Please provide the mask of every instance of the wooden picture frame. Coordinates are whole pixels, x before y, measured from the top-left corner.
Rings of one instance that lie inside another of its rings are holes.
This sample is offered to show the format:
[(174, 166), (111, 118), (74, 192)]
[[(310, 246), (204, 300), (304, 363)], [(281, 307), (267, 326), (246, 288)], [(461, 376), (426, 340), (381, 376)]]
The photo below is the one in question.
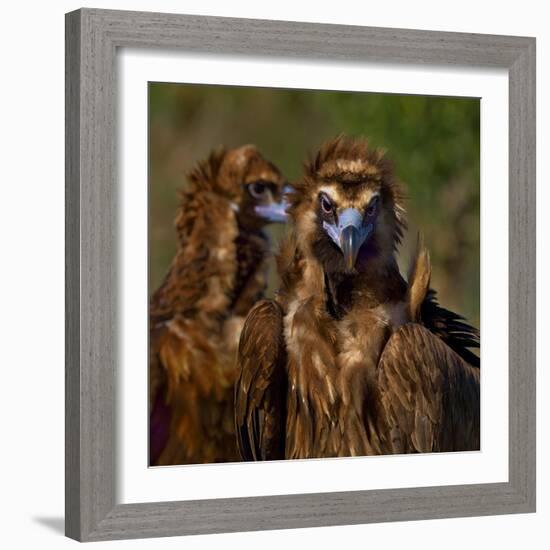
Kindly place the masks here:
[[(305, 527), (530, 512), (535, 511), (535, 39), (531, 38), (270, 21), (87, 9), (83, 9), (66, 15), (66, 535), (82, 541)], [(116, 273), (117, 187), (115, 159), (116, 123), (115, 57), (118, 47), (166, 48), (215, 54), (238, 54), (273, 57), (458, 65), (484, 68), (497, 67), (509, 70), (509, 482), (467, 485), (132, 504), (115, 503), (115, 379), (117, 350), (115, 277)]]

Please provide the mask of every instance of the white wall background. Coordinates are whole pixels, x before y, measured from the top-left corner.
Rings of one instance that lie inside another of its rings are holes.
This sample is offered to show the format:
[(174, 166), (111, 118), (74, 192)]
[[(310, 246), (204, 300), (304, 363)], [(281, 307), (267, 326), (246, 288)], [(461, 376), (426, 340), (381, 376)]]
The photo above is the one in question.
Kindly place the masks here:
[[(2, 79), (0, 87), (1, 168), (0, 177), (0, 336), (0, 403), (2, 419), (0, 481), (1, 543), (4, 548), (64, 548), (77, 543), (62, 537), (63, 525), (64, 457), (63, 408), (64, 356), (63, 348), (64, 294), (64, 13), (82, 6), (78, 0), (62, 0), (52, 4), (33, 1), (3, 5), (1, 32)], [(95, 1), (89, 7), (158, 11), (471, 32), (537, 36), (538, 158), (538, 404), (538, 513), (529, 515), (445, 520), (135, 541), (107, 543), (116, 547), (149, 548), (253, 548), (308, 547), (330, 548), (348, 546), (394, 548), (480, 548), (486, 545), (501, 548), (547, 548), (550, 538), (550, 487), (548, 469), (550, 435), (548, 431), (550, 406), (545, 399), (550, 383), (544, 369), (550, 358), (544, 342), (550, 326), (544, 311), (550, 304), (546, 281), (549, 276), (548, 244), (542, 236), (550, 234), (550, 222), (544, 206), (550, 202), (549, 177), (550, 30), (544, 2), (535, 0), (488, 2), (465, 0), (452, 4), (426, 0), (361, 3), (344, 0), (323, 4), (280, 0), (273, 2), (202, 0), (154, 2), (150, 0)]]

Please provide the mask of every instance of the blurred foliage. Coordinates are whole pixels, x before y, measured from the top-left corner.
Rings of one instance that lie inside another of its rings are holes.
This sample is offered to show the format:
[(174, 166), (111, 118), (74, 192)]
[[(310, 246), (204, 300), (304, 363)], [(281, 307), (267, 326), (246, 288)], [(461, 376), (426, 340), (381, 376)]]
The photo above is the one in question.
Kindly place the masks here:
[[(405, 274), (419, 232), (423, 235), (431, 255), (433, 270), (432, 286), (439, 292), (442, 304), (458, 311), (479, 327), (480, 257), (480, 107), (479, 99), (443, 97), (239, 87), (149, 83), (150, 255), (150, 291), (159, 285), (175, 251), (175, 236), (173, 222), (178, 201), (177, 190), (186, 185), (185, 175), (195, 162), (206, 157), (211, 149), (219, 145), (231, 147), (247, 143), (255, 143), (266, 157), (277, 164), (290, 181), (300, 176), (303, 160), (310, 153), (315, 152), (322, 142), (340, 133), (367, 137), (372, 145), (385, 149), (395, 165), (396, 174), (406, 187), (409, 230), (399, 254), (400, 265)], [(274, 241), (280, 237), (281, 229), (271, 229)], [(273, 273), (271, 288), (277, 283)]]

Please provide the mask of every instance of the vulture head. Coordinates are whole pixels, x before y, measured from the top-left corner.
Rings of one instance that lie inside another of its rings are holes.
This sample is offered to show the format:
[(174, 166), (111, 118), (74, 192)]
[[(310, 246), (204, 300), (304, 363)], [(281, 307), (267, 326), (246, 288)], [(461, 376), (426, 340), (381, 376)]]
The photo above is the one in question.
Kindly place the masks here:
[(351, 273), (364, 271), (370, 265), (379, 264), (391, 258), (402, 236), (405, 225), (402, 193), (394, 178), (392, 166), (382, 151), (370, 148), (365, 140), (348, 138), (341, 136), (324, 144), (316, 155), (305, 164), (305, 173), (302, 179), (294, 185), (293, 192), (289, 194), (289, 213), (295, 224), (297, 245), (306, 257), (314, 257), (320, 262), (325, 273)]
[(197, 164), (189, 175), (189, 179), (196, 189), (213, 193), (228, 200), (235, 213), (240, 226), (248, 230), (257, 230), (269, 223), (276, 222), (285, 222), (287, 217), (285, 210), (286, 204), (284, 197), (286, 181), (275, 165), (265, 159), (254, 145), (245, 145), (234, 149), (220, 149), (213, 151), (207, 159)]

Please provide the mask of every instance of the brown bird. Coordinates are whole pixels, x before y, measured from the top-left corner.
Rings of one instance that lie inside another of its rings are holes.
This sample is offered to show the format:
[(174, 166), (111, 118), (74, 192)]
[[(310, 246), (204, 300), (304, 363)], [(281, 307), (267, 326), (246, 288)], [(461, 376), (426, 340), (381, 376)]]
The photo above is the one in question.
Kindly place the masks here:
[(176, 220), (178, 242), (177, 251), (166, 276), (150, 302), (150, 465), (161, 465), (229, 461), (238, 459), (233, 417), (233, 391), (236, 375), (235, 356), (241, 330), (248, 310), (263, 296), (266, 285), (266, 263), (270, 249), (269, 241), (262, 229), (268, 222), (285, 220), (283, 197), (284, 178), (276, 167), (262, 157), (254, 146), (248, 145), (234, 149), (214, 151), (206, 161), (200, 162), (189, 175), (190, 187), (181, 193), (181, 203)]
[(468, 450), (479, 449), (479, 359), (469, 348), (479, 347), (478, 332), (457, 315), (438, 305), (435, 292), (429, 289), (431, 267), (427, 251), (420, 243), (407, 281), (400, 275), (395, 254), (406, 226), (402, 192), (394, 179), (392, 167), (380, 151), (369, 149), (365, 141), (339, 137), (323, 146), (314, 159), (306, 163), (305, 175), (289, 196), (289, 213), (295, 227), (280, 252), (279, 265), (282, 287), (276, 299), (259, 302), (250, 312), (241, 335), (238, 356), (240, 372), (236, 387), (236, 427), (241, 457), (246, 460), (262, 460)]

